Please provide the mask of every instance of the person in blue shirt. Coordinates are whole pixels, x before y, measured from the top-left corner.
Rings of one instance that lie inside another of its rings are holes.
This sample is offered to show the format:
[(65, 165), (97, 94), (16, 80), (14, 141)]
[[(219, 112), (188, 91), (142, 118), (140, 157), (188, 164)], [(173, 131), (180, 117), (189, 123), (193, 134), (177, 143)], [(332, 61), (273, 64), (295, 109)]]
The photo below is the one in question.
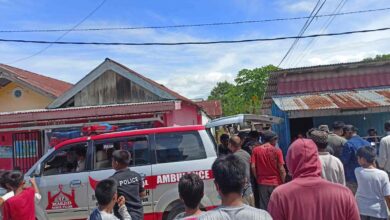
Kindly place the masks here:
[(346, 125), (344, 128), (344, 134), (347, 141), (344, 145), (341, 156), (341, 160), (344, 166), (347, 187), (355, 194), (357, 189), (357, 180), (355, 174), (355, 168), (360, 166), (357, 159), (356, 152), (362, 147), (370, 146), (370, 143), (362, 138), (357, 134), (358, 129), (351, 125)]

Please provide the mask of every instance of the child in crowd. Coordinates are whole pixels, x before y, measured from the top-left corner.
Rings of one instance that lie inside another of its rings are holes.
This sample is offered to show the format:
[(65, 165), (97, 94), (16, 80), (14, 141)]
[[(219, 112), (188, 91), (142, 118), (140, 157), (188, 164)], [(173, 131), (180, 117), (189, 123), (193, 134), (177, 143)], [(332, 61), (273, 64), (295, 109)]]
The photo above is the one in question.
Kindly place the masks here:
[(35, 220), (35, 204), (36, 200), (40, 200), (40, 196), (39, 191), (34, 178), (30, 179), (32, 187), (25, 187), (24, 175), (20, 171), (16, 170), (8, 173), (3, 176), (5, 183), (6, 189), (12, 189), (14, 195), (6, 200), (3, 205), (3, 219), (6, 220), (22, 219), (25, 220)]
[(200, 177), (198, 175), (194, 174), (187, 174), (183, 176), (182, 176), (179, 182), (178, 186), (180, 199), (182, 200), (185, 206), (185, 211), (186, 212), (179, 215), (174, 219), (187, 219), (191, 217), (194, 217), (202, 215), (203, 213), (200, 209), (200, 202), (204, 195), (204, 184)]
[(390, 205), (390, 187), (389, 178), (386, 172), (375, 168), (374, 162), (375, 163), (376, 152), (375, 148), (369, 146), (358, 148), (357, 153), (358, 163), (362, 166), (355, 169), (355, 173), (357, 180), (358, 186), (356, 196), (356, 198), (361, 218), (361, 220), (375, 220), (384, 219), (384, 220), (388, 218), (387, 210)]
[(117, 192), (117, 184), (115, 180), (111, 179), (107, 179), (99, 182), (96, 187), (95, 192), (95, 196), (98, 202), (98, 207), (90, 214), (89, 220), (119, 220), (113, 213), (114, 206), (117, 203), (119, 207), (118, 211), (121, 216), (123, 220), (130, 220), (132, 219), (129, 213), (125, 204), (125, 198), (121, 195), (118, 199)]
[(2, 217), (2, 207), (5, 201), (14, 195), (13, 191), (11, 189), (7, 188), (5, 179), (5, 175), (6, 175), (10, 172), (8, 171), (0, 171), (0, 187), (7, 192), (2, 196), (0, 198), (0, 219), (4, 219)]
[(9, 173), (9, 171), (1, 171), (0, 174), (0, 187), (6, 190), (6, 194), (0, 197), (0, 208), (4, 203), (5, 201), (14, 195), (13, 190), (9, 188), (6, 186), (6, 182), (5, 178)]
[[(131, 160), (131, 156), (129, 152), (125, 150), (115, 150), (112, 155), (112, 166), (116, 172), (110, 177), (118, 182), (118, 190), (117, 192), (119, 196), (124, 196), (127, 209), (131, 216), (133, 220), (143, 220), (143, 212), (142, 199), (146, 194), (145, 190), (143, 186), (143, 180), (141, 175), (129, 169), (129, 165)], [(114, 213), (118, 218), (121, 215), (118, 212), (118, 206), (114, 206)]]

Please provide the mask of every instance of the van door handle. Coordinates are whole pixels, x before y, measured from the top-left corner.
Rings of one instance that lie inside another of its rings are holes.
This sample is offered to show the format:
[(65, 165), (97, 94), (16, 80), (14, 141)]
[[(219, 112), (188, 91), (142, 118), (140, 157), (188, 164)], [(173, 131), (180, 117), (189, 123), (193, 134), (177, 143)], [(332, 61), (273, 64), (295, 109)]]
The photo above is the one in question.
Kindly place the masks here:
[(72, 180), (70, 183), (70, 187), (73, 188), (77, 188), (81, 186), (81, 180)]

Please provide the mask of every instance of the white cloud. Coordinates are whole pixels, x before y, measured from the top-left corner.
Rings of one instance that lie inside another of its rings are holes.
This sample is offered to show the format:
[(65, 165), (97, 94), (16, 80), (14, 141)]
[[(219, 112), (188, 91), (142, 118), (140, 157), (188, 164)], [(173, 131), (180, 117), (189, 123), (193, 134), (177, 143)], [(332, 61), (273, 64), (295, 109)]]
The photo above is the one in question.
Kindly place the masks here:
[(234, 73), (218, 72), (206, 72), (208, 73), (189, 74), (175, 75), (171, 76), (167, 79), (159, 80), (159, 83), (163, 84), (167, 87), (179, 91), (183, 95), (190, 98), (206, 98), (209, 94), (211, 90), (218, 82), (225, 81), (233, 82), (234, 77)]
[[(184, 46), (163, 46), (141, 47), (122, 46), (118, 47), (98, 46), (54, 46), (42, 54), (33, 58), (13, 65), (71, 82), (76, 82), (102, 62), (105, 57), (109, 57), (150, 78), (164, 84), (169, 88), (191, 98), (207, 97), (211, 89), (217, 82), (225, 80), (232, 82), (238, 71), (244, 68), (253, 68), (271, 64), (277, 65), (293, 41), (275, 41), (273, 42), (243, 43), (239, 44)], [(388, 41), (390, 37), (390, 31), (367, 34), (318, 38), (300, 64), (302, 66), (357, 61), (367, 57), (390, 52), (390, 45)], [(77, 32), (69, 34), (65, 40), (129, 42), (133, 41), (144, 42), (170, 42), (212, 40), (219, 38), (199, 38), (195, 30), (172, 29), (168, 31), (154, 30), (95, 32)], [(337, 17), (326, 32), (339, 32), (349, 30), (377, 28), (387, 26), (390, 22), (390, 15), (385, 12), (378, 14), (367, 14), (345, 17)], [(43, 45), (17, 44), (4, 44), (0, 45), (0, 62), (5, 62), (29, 55), (39, 50)], [(230, 39), (239, 39), (261, 37), (272, 37), (264, 32), (254, 29), (250, 33), (237, 31), (237, 35)], [(308, 40), (301, 40), (300, 45), (293, 54), (291, 63), (287, 62), (282, 67), (294, 67), (296, 60), (301, 57), (302, 46)], [(311, 2), (310, 11), (317, 1), (287, 1), (298, 4), (294, 6), (296, 10), (307, 11)], [(87, 22), (85, 26), (93, 27), (100, 26), (123, 26), (123, 24), (106, 22)], [(362, 9), (356, 5), (362, 4), (366, 5), (366, 1), (356, 0), (350, 0), (346, 6), (348, 9), (353, 6), (357, 10)], [(387, 0), (377, 0), (381, 4), (375, 4), (373, 0), (366, 0), (374, 5), (368, 8), (385, 7)], [(317, 33), (321, 28), (321, 23), (314, 23), (308, 33)], [(294, 35), (281, 28), (280, 35)], [(297, 22), (288, 23), (295, 29), (299, 29)], [(287, 29), (288, 25), (280, 27)], [(35, 24), (39, 27), (44, 25)], [(285, 7), (292, 7), (291, 4)]]
[(310, 13), (313, 9), (316, 4), (317, 1), (309, 0), (304, 0), (296, 1), (298, 0), (294, 0), (292, 1), (284, 1), (283, 4), (284, 9), (288, 11), (293, 13), (306, 12)]

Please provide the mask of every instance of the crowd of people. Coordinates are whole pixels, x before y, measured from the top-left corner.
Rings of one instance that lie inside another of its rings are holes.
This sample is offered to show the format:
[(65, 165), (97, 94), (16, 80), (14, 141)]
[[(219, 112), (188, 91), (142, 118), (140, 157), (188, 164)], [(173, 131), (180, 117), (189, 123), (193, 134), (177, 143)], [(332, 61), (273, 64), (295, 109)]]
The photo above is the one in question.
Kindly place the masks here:
[[(334, 122), (332, 131), (325, 125), (310, 129), (305, 136), (297, 139), (289, 146), (285, 159), (278, 145), (278, 136), (270, 130), (259, 133), (253, 130), (247, 134), (239, 133), (235, 135), (221, 135), (220, 144), (217, 149), (218, 157), (212, 165), (215, 187), (221, 199), (221, 206), (206, 212), (202, 210), (200, 204), (204, 194), (204, 183), (198, 175), (192, 173), (182, 176), (178, 185), (179, 196), (185, 207), (185, 212), (176, 217), (176, 219), (223, 220), (227, 219), (264, 220), (272, 219), (277, 220), (310, 220), (314, 219), (325, 220), (371, 220), (388, 219), (388, 210), (390, 206), (390, 184), (389, 180), (390, 164), (390, 121), (384, 124), (387, 135), (381, 139), (376, 138), (377, 145), (359, 136), (356, 128), (351, 125), (346, 125), (342, 122)], [(145, 195), (141, 176), (128, 168), (131, 158), (130, 152), (124, 150), (115, 150), (112, 156), (112, 166), (116, 171), (113, 176), (98, 183), (95, 190), (98, 206), (90, 215), (89, 220), (133, 219), (134, 220), (143, 219), (143, 210), (141, 200)], [(1, 172), (0, 179), (0, 186), (8, 191), (0, 200), (4, 220), (17, 219), (35, 220), (34, 204), (41, 199), (34, 178), (30, 179), (32, 187), (26, 187), (23, 175), (19, 170)]]
[[(269, 212), (273, 219), (361, 219), (365, 220), (388, 219), (388, 210), (390, 206), (390, 185), (389, 181), (390, 161), (390, 122), (384, 123), (384, 128), (387, 133), (383, 138), (379, 138), (375, 129), (369, 129), (369, 138), (363, 138), (358, 135), (358, 129), (352, 125), (347, 125), (340, 121), (334, 123), (331, 131), (327, 125), (322, 125), (317, 128), (312, 128), (308, 132), (295, 140), (288, 149), (285, 165), (281, 149), (277, 147), (278, 136), (273, 132), (268, 130), (261, 133), (255, 141), (256, 133), (252, 131), (247, 139), (241, 141), (242, 148), (250, 155), (250, 160), (240, 157), (246, 164), (250, 164), (252, 171), (246, 185), (251, 185), (256, 195), (255, 207)], [(235, 154), (231, 147), (232, 141), (227, 145), (222, 142), (218, 149), (222, 149), (220, 156)], [(243, 202), (247, 203), (243, 193)], [(236, 138), (232, 135), (231, 140)], [(234, 149), (240, 148), (235, 145)]]

